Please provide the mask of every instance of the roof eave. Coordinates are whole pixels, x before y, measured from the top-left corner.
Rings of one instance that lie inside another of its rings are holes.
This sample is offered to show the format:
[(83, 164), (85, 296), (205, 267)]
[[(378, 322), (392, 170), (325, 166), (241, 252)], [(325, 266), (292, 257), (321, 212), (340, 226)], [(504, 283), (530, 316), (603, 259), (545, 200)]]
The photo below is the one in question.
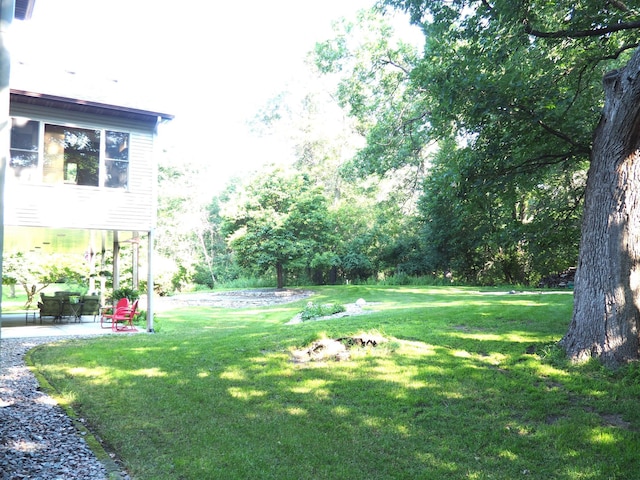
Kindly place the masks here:
[(12, 99), (19, 101), (22, 97), (22, 103), (27, 103), (45, 106), (50, 106), (63, 105), (72, 110), (88, 111), (94, 113), (118, 117), (143, 118), (165, 121), (173, 120), (174, 116), (170, 114), (124, 106), (115, 105), (92, 101), (33, 92), (16, 89), (10, 89)]
[(14, 15), (17, 20), (29, 20), (31, 19), (35, 3), (36, 0), (15, 0), (15, 13)]

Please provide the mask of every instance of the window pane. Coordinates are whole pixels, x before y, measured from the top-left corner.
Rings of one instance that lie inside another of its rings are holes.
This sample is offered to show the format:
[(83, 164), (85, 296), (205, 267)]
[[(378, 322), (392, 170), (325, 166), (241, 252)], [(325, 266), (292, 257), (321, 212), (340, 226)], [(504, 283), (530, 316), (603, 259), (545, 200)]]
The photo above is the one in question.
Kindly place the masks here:
[(74, 128), (52, 125), (45, 125), (43, 182), (48, 183), (66, 183), (79, 185), (98, 186), (99, 153), (100, 141), (100, 131)]
[(106, 155), (105, 166), (106, 170), (105, 183), (105, 187), (116, 188), (128, 188), (129, 159), (128, 151), (129, 141), (129, 134), (124, 132), (106, 131)]
[(35, 175), (37, 171), (38, 163), (39, 133), (39, 122), (20, 118), (12, 118), (11, 141), (10, 161), (9, 162), (10, 170), (7, 176), (7, 181), (15, 180), (23, 182), (31, 182), (36, 180)]
[(111, 131), (106, 131), (106, 158), (114, 160), (123, 160), (127, 161), (129, 159), (128, 155), (129, 135), (128, 133)]
[(128, 161), (120, 161), (106, 160), (105, 164), (106, 170), (106, 175), (105, 186), (112, 188), (127, 188), (128, 184)]

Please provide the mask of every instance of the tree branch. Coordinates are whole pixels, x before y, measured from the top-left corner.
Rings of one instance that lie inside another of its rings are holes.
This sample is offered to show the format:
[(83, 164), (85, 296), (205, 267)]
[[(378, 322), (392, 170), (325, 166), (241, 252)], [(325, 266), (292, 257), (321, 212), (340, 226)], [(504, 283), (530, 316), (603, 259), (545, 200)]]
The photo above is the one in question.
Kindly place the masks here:
[(562, 132), (553, 128), (542, 121), (541, 120), (537, 120), (538, 125), (544, 130), (556, 137), (566, 142), (579, 150), (576, 151), (586, 154), (590, 153), (590, 149), (576, 142), (570, 137)]
[(640, 29), (640, 21), (628, 22), (622, 22), (606, 27), (582, 30), (563, 30), (548, 32), (546, 32), (534, 29), (526, 19), (524, 23), (525, 32), (533, 36), (540, 38), (581, 38), (602, 36), (608, 34), (624, 30)]
[(534, 173), (540, 170), (539, 169), (556, 165), (560, 165), (566, 162), (571, 158), (576, 158), (576, 152), (568, 151), (563, 153), (542, 155), (525, 159), (519, 164), (512, 166), (508, 166), (502, 169), (502, 175), (517, 175)]
[(383, 64), (392, 66), (400, 70), (408, 76), (410, 74), (410, 70), (396, 62), (391, 59), (391, 55), (389, 53), (388, 58), (380, 58), (380, 62)]

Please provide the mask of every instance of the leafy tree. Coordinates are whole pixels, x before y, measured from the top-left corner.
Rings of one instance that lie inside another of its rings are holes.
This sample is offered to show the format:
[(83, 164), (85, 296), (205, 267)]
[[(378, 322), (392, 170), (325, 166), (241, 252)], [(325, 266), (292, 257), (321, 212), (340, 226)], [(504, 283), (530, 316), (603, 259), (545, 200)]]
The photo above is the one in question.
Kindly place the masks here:
[[(353, 180), (373, 175), (393, 179), (395, 184), (389, 200), (402, 210), (400, 217), (405, 219), (401, 238), (386, 230), (395, 223), (378, 224), (378, 262), (374, 270), (388, 270), (393, 264), (400, 272), (420, 274), (457, 268), (459, 276), (472, 281), (494, 282), (499, 275), (502, 281), (526, 281), (529, 276), (526, 271), (528, 257), (523, 252), (522, 226), (514, 216), (518, 206), (525, 204), (528, 186), (509, 184), (510, 195), (506, 196), (502, 185), (477, 185), (482, 179), (482, 175), (469, 152), (470, 148), (440, 148), (437, 159), (438, 165), (427, 168), (427, 185), (422, 193), (431, 197), (422, 201), (423, 237), (419, 239), (417, 222), (406, 216), (414, 214), (411, 208), (403, 208), (409, 198), (419, 191), (427, 163), (426, 159), (436, 151), (431, 140), (448, 138), (442, 131), (453, 134), (453, 129), (430, 121), (434, 101), (430, 89), (418, 82), (418, 56), (415, 48), (394, 38), (394, 32), (383, 17), (370, 11), (361, 12), (356, 23), (343, 22), (337, 26), (335, 38), (317, 45), (314, 59), (321, 73), (341, 76), (337, 89), (337, 99), (356, 120), (358, 128), (367, 138), (367, 143), (350, 164), (343, 166), (344, 175)], [(448, 184), (439, 184), (449, 176), (456, 176), (457, 192)], [(461, 217), (466, 214), (474, 216), (474, 222), (467, 222)], [(439, 226), (435, 220), (439, 214), (444, 224)], [(450, 245), (445, 249), (439, 239)], [(452, 225), (452, 217), (460, 220)]]
[(640, 210), (636, 208), (640, 162), (636, 161), (640, 146), (636, 129), (640, 115), (639, 10), (617, 1), (603, 2), (593, 0), (581, 2), (557, 1), (385, 0), (385, 4), (409, 11), (414, 22), (423, 26), (426, 38), (424, 58), (412, 73), (412, 79), (430, 93), (429, 131), (436, 138), (455, 138), (469, 147), (471, 161), (481, 178), (502, 189), (520, 177), (528, 177), (530, 185), (551, 184), (548, 179), (564, 175), (574, 179), (589, 159), (590, 164), (585, 193), (584, 217), (575, 291), (575, 308), (570, 328), (562, 342), (571, 358), (582, 359), (597, 356), (613, 366), (639, 357), (639, 340), (637, 294), (640, 259)]
[(221, 204), (225, 201), (229, 201), (229, 194), (236, 186), (234, 180), (220, 197), (214, 197), (208, 207), (207, 217), (196, 231), (196, 236), (201, 249), (203, 259), (195, 267), (194, 281), (200, 284), (207, 285), (212, 289), (216, 283), (232, 280), (238, 276), (237, 268), (227, 244), (226, 240), (221, 230), (224, 221)]
[(496, 188), (493, 181), (478, 171), (473, 160), (475, 155), (471, 149), (457, 146), (454, 142), (442, 142), (428, 174), (420, 204), (424, 251), (431, 269), (435, 271), (454, 271), (457, 277), (468, 281), (487, 284), (504, 283), (529, 283), (550, 272), (561, 271), (574, 264), (577, 250), (583, 176), (570, 174), (541, 176), (516, 176), (508, 185), (498, 182), (501, 188)]
[(3, 282), (7, 280), (15, 284), (19, 284), (24, 290), (27, 296), (25, 307), (31, 306), (36, 299), (37, 294), (53, 283), (60, 283), (73, 284), (85, 287), (88, 279), (81, 263), (76, 259), (63, 255), (56, 255), (52, 257), (43, 258), (38, 256), (27, 256), (22, 253), (16, 253), (4, 256)]
[(355, 129), (368, 140), (350, 163), (342, 167), (345, 178), (365, 178), (369, 175), (385, 176), (390, 172), (394, 173), (395, 179), (404, 183), (397, 191), (406, 190), (411, 198), (423, 171), (430, 140), (429, 131), (425, 127), (428, 97), (422, 88), (415, 88), (411, 80), (411, 73), (417, 64), (419, 57), (416, 47), (401, 40), (388, 20), (374, 10), (362, 10), (354, 23), (344, 20), (335, 24), (335, 38), (317, 44), (314, 56), (316, 67), (321, 74), (339, 77), (336, 89), (336, 97), (338, 102), (356, 122)]
[(341, 234), (336, 246), (336, 251), (339, 257), (338, 271), (340, 276), (350, 281), (357, 281), (364, 280), (375, 275), (378, 271), (376, 257), (376, 240), (372, 229), (375, 222), (374, 207), (369, 199), (362, 199), (358, 202), (343, 202), (335, 211), (336, 224), (340, 226), (338, 230)]
[(161, 268), (157, 276), (161, 290), (179, 290), (185, 285), (191, 283), (196, 267), (206, 261), (202, 240), (204, 233), (203, 229), (208, 228), (207, 215), (203, 200), (199, 196), (195, 184), (201, 173), (197, 166), (189, 163), (177, 165), (167, 161), (159, 167), (158, 183), (159, 187), (158, 210), (158, 224), (156, 230), (156, 252), (161, 257), (157, 263)]
[(244, 192), (245, 196), (234, 214), (227, 215), (222, 231), (231, 239), (230, 244), (240, 265), (261, 273), (271, 269), (275, 270), (278, 288), (283, 288), (285, 284), (285, 273), (310, 268), (314, 265), (325, 265), (327, 261), (326, 252), (331, 251), (334, 228), (328, 210), (326, 200), (321, 190), (314, 187), (308, 177), (298, 174), (288, 175), (279, 169), (274, 169), (256, 177), (247, 187)]

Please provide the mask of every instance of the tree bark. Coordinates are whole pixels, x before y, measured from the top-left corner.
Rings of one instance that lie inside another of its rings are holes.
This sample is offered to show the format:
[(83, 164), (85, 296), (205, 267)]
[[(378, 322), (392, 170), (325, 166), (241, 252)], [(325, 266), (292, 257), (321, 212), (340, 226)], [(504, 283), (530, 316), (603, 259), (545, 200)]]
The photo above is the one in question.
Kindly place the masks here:
[(614, 367), (639, 358), (638, 324), (640, 315), (640, 94), (640, 48), (622, 71), (611, 72), (604, 77), (605, 103), (600, 123), (595, 130), (586, 190), (580, 250), (575, 283), (573, 316), (567, 333), (561, 342), (569, 357), (579, 362), (596, 356), (608, 365)]
[(277, 285), (277, 289), (283, 289), (284, 287), (284, 270), (283, 265), (279, 262), (277, 262), (276, 265)]

